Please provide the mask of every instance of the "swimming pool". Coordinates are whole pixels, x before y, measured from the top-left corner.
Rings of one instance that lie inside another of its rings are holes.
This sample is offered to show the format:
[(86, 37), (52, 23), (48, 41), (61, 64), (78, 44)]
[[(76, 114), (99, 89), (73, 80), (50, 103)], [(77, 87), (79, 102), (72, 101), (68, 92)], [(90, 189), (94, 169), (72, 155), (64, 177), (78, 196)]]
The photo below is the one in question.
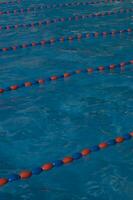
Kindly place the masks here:
[[(132, 5), (133, 1), (105, 1), (95, 0), (81, 1), (54, 1), (42, 0), (27, 2), (23, 0), (19, 2), (10, 0), (7, 4), (0, 3), (0, 17), (1, 21), (0, 26), (0, 70), (1, 68), (0, 78), (0, 178), (8, 181), (7, 184), (0, 188), (0, 200), (39, 200), (43, 199), (58, 200), (58, 199), (65, 200), (110, 200), (114, 199), (119, 200), (132, 200), (133, 192), (133, 144), (131, 139), (133, 129), (132, 125), (133, 117), (133, 87), (132, 83), (133, 67), (132, 44), (133, 46), (132, 23), (133, 9)], [(25, 176), (31, 176), (29, 170), (38, 174), (41, 166), (43, 166), (43, 172), (39, 175), (33, 175), (30, 179), (13, 181), (14, 178), (18, 179)], [(19, 174), (27, 169), (29, 173)], [(122, 135), (127, 141), (122, 144), (118, 144), (124, 141)], [(112, 147), (99, 151), (99, 150), (108, 146)], [(67, 162), (71, 164), (66, 165)], [(53, 169), (47, 172), (51, 168)]]

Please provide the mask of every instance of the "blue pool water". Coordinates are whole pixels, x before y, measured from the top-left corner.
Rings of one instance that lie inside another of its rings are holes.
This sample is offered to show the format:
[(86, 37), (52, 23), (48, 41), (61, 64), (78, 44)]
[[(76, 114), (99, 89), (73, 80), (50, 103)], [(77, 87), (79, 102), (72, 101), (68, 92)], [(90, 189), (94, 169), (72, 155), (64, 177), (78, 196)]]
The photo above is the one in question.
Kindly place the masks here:
[[(124, 73), (117, 70), (113, 73), (93, 73), (92, 75), (82, 74), (63, 80), (54, 81), (44, 86), (36, 86), (28, 88), (24, 88), (0, 95), (0, 177), (8, 177), (9, 174), (16, 173), (24, 169), (31, 169), (56, 159), (61, 159), (65, 156), (112, 138), (133, 131), (132, 123), (133, 119), (133, 65), (129, 65)], [(131, 140), (122, 144), (105, 150), (87, 157), (71, 164), (31, 178), (29, 180), (10, 183), (0, 189), (0, 200), (80, 200), (132, 200), (133, 196), (133, 144)], [(82, 69), (126, 61), (133, 59), (132, 49), (133, 43), (133, 34), (124, 34), (120, 36), (93, 39), (61, 43), (57, 43), (50, 46), (25, 49), (10, 52), (0, 53), (0, 87), (5, 87), (11, 85), (44, 77), (61, 74), (78, 69)], [(5, 31), (0, 31), (0, 48), (18, 44), (26, 43), (77, 33), (86, 32), (119, 30), (133, 27), (133, 13), (128, 14), (116, 15), (55, 24), (39, 27)], [(65, 17), (78, 14), (87, 14), (95, 12), (110, 11), (116, 9), (133, 7), (133, 1), (126, 1), (122, 3), (113, 3), (74, 7), (59, 9), (49, 9), (22, 15), (7, 15), (0, 16), (0, 25), (28, 23), (44, 19), (50, 19), (63, 16)], [(24, 1), (20, 4), (12, 5), (0, 5), (0, 10), (10, 10), (18, 8), (27, 7), (36, 4), (49, 3), (49, 0), (32, 0), (29, 2)], [(69, 1), (51, 0), (49, 4)]]

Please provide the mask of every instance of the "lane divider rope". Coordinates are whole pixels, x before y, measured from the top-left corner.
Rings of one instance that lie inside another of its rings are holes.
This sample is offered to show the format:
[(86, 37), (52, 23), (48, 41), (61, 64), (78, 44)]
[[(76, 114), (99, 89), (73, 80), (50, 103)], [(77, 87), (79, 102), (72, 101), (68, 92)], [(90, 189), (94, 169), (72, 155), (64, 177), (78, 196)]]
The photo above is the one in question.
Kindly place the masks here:
[(7, 30), (5, 31), (16, 29), (14, 30), (21, 28), (29, 28), (40, 27), (52, 24), (60, 23), (64, 23), (70, 21), (75, 21), (84, 20), (90, 18), (97, 18), (101, 17), (108, 16), (116, 15), (126, 13), (131, 13), (133, 12), (133, 8), (129, 8), (125, 9), (121, 9), (112, 11), (109, 11), (94, 13), (82, 15), (78, 15), (66, 17), (57, 18), (44, 20), (41, 20), (37, 22), (35, 22), (24, 24), (26, 23), (22, 24), (8, 25), (4, 26), (0, 26), (0, 31), (5, 30)]
[(2, 11), (0, 11), (0, 15), (8, 15), (12, 14), (16, 15), (17, 14), (21, 14), (28, 13), (28, 14), (34, 11), (40, 11), (46, 9), (53, 9), (58, 8), (71, 7), (84, 6), (93, 5), (105, 3), (112, 3), (117, 2), (121, 3), (125, 0), (101, 0), (99, 1), (79, 2), (75, 1), (75, 2), (66, 3), (54, 4), (50, 4), (46, 5), (46, 3), (44, 6), (44, 4), (36, 6), (29, 7), (24, 9), (24, 8), (12, 10)]
[(12, 0), (10, 1), (6, 1), (0, 2), (0, 5), (4, 5), (13, 4), (20, 4), (21, 2), (21, 0)]
[(100, 66), (96, 68), (91, 68), (91, 67), (84, 69), (80, 69), (66, 73), (65, 73), (61, 75), (54, 75), (44, 79), (43, 78), (31, 81), (28, 81), (20, 84), (12, 85), (8, 87), (4, 88), (0, 88), (0, 94), (2, 94), (6, 92), (17, 90), (21, 88), (25, 88), (38, 85), (43, 85), (47, 83), (48, 82), (54, 81), (67, 78), (69, 77), (83, 73), (88, 73), (99, 72), (103, 72), (107, 70), (107, 71), (111, 71), (115, 69), (119, 69), (123, 71), (127, 65), (131, 65), (133, 64), (133, 60), (129, 60), (131, 61), (123, 62), (122, 62), (118, 64), (110, 64), (106, 66)]
[(86, 148), (79, 152), (74, 153), (72, 156), (67, 156), (60, 160), (56, 160), (52, 162), (46, 163), (39, 167), (35, 168), (32, 170), (26, 170), (22, 171), (18, 174), (12, 174), (10, 175), (6, 178), (0, 178), (0, 186), (3, 186), (9, 183), (20, 180), (26, 180), (33, 176), (41, 174), (42, 172), (46, 172), (54, 168), (63, 166), (64, 165), (68, 164), (72, 164), (73, 162), (78, 160), (91, 154), (92, 153), (97, 152), (101, 150), (105, 149), (108, 147), (115, 146), (115, 145), (123, 143), (123, 142), (131, 140), (133, 137), (133, 132), (131, 132), (131, 133), (123, 135), (124, 136), (119, 136), (115, 138), (91, 147), (90, 148)]
[(13, 45), (14, 46), (0, 48), (0, 52), (1, 52), (16, 51), (20, 49), (30, 48), (31, 47), (44, 46), (52, 44), (59, 42), (63, 43), (64, 42), (69, 41), (71, 42), (75, 40), (87, 39), (91, 39), (91, 38), (95, 39), (100, 36), (100, 37), (104, 37), (109, 36), (113, 37), (117, 35), (126, 34), (132, 33), (133, 29), (129, 28), (128, 29), (116, 30), (115, 30), (108, 32), (94, 32), (82, 33), (78, 34), (68, 35), (61, 37), (56, 38), (52, 38), (48, 40), (42, 40), (38, 42), (24, 43), (25, 44), (15, 45), (17, 46)]

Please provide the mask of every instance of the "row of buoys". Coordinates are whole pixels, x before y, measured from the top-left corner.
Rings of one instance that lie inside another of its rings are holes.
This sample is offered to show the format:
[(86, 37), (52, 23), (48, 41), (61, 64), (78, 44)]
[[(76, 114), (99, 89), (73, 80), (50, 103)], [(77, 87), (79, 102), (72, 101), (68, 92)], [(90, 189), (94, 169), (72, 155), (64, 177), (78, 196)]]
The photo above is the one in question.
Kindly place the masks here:
[(38, 175), (43, 172), (46, 172), (54, 168), (63, 166), (64, 165), (73, 163), (73, 162), (82, 158), (89, 155), (94, 152), (97, 152), (108, 147), (116, 145), (124, 142), (129, 140), (133, 138), (133, 132), (131, 132), (131, 133), (123, 135), (107, 141), (91, 147), (90, 148), (86, 148), (79, 152), (74, 153), (72, 156), (67, 156), (60, 160), (56, 160), (52, 162), (46, 163), (41, 166), (36, 168), (32, 170), (26, 170), (22, 171), (18, 174), (12, 174), (10, 175), (6, 178), (0, 178), (0, 186), (3, 186), (7, 184), (8, 183), (20, 180), (26, 180), (35, 175)]
[(103, 3), (107, 3), (120, 2), (120, 3), (124, 1), (125, 0), (101, 0), (99, 1), (93, 1), (89, 2), (91, 1), (83, 2), (76, 2), (78, 1), (68, 3), (52, 4), (47, 4), (49, 5), (44, 4), (40, 5), (37, 5), (30, 7), (24, 9), (24, 8), (12, 10), (0, 11), (0, 15), (8, 15), (15, 14), (13, 15), (19, 14), (23, 14), (28, 13), (28, 14), (35, 11), (39, 11), (40, 12), (41, 10), (48, 9), (62, 8), (69, 7), (86, 6), (90, 5), (94, 5)]
[(19, 4), (23, 1), (21, 0), (10, 0), (8, 1), (4, 1), (0, 2), (0, 5), (4, 5), (13, 4)]
[(30, 28), (39, 27), (39, 28), (43, 26), (50, 25), (50, 24), (63, 23), (71, 21), (75, 21), (84, 20), (90, 18), (97, 18), (107, 16), (109, 16), (121, 14), (127, 13), (125, 14), (131, 13), (133, 12), (133, 8), (128, 8), (126, 9), (122, 9), (111, 11), (109, 11), (94, 13), (81, 15), (77, 15), (73, 16), (57, 18), (44, 20), (39, 20), (38, 22), (34, 22), (25, 24), (26, 23), (21, 24), (9, 25), (4, 26), (0, 26), (0, 31), (5, 30), (10, 31), (8, 30), (13, 30), (25, 28)]
[(100, 37), (104, 37), (109, 36), (113, 37), (117, 35), (126, 34), (132, 33), (133, 30), (131, 28), (127, 28), (129, 29), (116, 30), (100, 32), (91, 32), (76, 34), (63, 36), (63, 37), (56, 38), (52, 38), (48, 40), (42, 40), (38, 42), (24, 43), (24, 44), (9, 46), (11, 47), (6, 47), (0, 48), (0, 51), (1, 53), (11, 51), (16, 51), (22, 49), (33, 47), (36, 48), (34, 47), (40, 46), (44, 46), (52, 44), (59, 42), (64, 42), (69, 41), (71, 42), (75, 40), (88, 39), (92, 39), (90, 38), (94, 39)]
[(90, 68), (90, 67), (86, 69), (81, 69), (66, 73), (65, 73), (62, 75), (55, 75), (44, 79), (40, 78), (42, 79), (37, 79), (32, 81), (28, 81), (23, 83), (14, 85), (4, 88), (0, 88), (0, 94), (2, 94), (6, 92), (17, 90), (21, 88), (25, 88), (33, 86), (45, 84), (50, 81), (53, 81), (66, 78), (70, 77), (77, 74), (77, 75), (83, 73), (90, 73), (95, 72), (99, 71), (97, 72), (102, 72), (107, 71), (105, 70), (111, 71), (118, 68), (123, 70), (124, 68), (125, 70), (125, 66), (130, 65), (132, 65), (133, 64), (133, 60), (129, 60), (131, 61), (123, 62), (122, 62), (118, 64), (110, 64), (106, 66), (100, 66), (96, 68)]

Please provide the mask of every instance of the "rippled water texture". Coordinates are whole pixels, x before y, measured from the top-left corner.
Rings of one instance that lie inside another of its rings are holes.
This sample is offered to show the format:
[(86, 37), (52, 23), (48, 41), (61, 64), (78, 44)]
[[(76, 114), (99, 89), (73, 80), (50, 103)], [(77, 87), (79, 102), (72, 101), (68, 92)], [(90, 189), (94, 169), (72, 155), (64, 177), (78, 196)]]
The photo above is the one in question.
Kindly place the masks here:
[[(117, 70), (113, 73), (95, 73), (91, 75), (85, 74), (76, 75), (64, 80), (55, 81), (42, 86), (36, 86), (22, 89), (0, 95), (0, 176), (8, 176), (9, 174), (16, 173), (23, 169), (31, 169), (53, 160), (58, 159), (91, 146), (119, 135), (133, 131), (133, 65), (129, 65), (124, 73)], [(0, 188), (0, 200), (111, 200), (133, 200), (133, 142), (129, 141), (122, 144), (105, 150), (78, 161), (70, 165), (58, 168), (25, 181), (20, 181), (8, 184), (4, 187)], [(37, 47), (9, 52), (0, 53), (0, 87), (5, 87), (14, 84), (50, 76), (56, 74), (56, 75), (77, 69), (82, 69), (126, 61), (133, 59), (132, 49), (133, 45), (133, 34), (122, 34), (121, 36), (109, 37), (93, 39), (59, 43), (44, 47)], [(46, 26), (5, 31), (0, 31), (0, 48), (35, 41), (77, 33), (92, 31), (107, 31), (133, 28), (133, 13), (109, 16), (55, 24)], [(57, 17), (66, 17), (78, 14), (86, 14), (105, 11), (111, 11), (122, 8), (133, 8), (133, 1), (125, 1), (122, 3), (105, 3), (87, 6), (71, 7), (59, 9), (49, 9), (21, 15), (0, 15), (0, 25), (28, 23), (35, 22), (39, 20), (50, 19)], [(21, 4), (11, 5), (0, 5), (0, 10), (10, 10), (20, 8), (25, 8), (35, 4), (68, 2), (64, 1), (33, 0), (29, 1), (23, 0)]]

